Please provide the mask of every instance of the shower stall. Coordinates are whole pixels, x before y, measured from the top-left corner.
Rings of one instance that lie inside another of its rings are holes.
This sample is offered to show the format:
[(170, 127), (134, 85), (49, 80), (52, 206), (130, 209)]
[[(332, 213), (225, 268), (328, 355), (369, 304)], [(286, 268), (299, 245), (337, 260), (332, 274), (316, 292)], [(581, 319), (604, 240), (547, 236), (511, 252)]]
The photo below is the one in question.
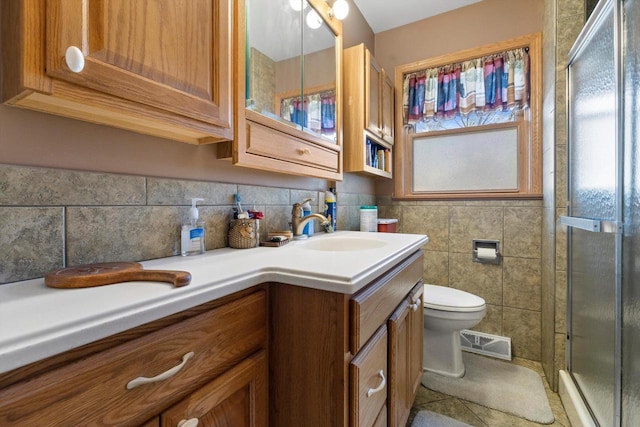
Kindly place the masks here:
[(567, 214), (559, 220), (567, 229), (568, 240), (567, 269), (568, 273), (566, 371), (561, 372), (561, 394), (569, 412), (577, 411), (582, 425), (640, 427), (640, 148), (637, 143), (640, 125), (640, 0), (600, 0), (570, 52), (567, 70), (567, 107), (569, 195)]

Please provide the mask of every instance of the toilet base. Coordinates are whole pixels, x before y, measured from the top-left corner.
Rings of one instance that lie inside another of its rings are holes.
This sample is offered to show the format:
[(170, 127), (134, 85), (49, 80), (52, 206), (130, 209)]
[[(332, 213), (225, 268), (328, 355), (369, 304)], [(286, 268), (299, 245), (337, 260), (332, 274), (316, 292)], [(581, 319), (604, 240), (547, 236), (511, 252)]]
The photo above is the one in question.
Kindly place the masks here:
[(460, 335), (459, 331), (448, 332), (436, 331), (425, 331), (423, 338), (423, 370), (453, 378), (462, 378), (465, 374), (465, 367), (462, 358), (462, 350), (460, 344)]

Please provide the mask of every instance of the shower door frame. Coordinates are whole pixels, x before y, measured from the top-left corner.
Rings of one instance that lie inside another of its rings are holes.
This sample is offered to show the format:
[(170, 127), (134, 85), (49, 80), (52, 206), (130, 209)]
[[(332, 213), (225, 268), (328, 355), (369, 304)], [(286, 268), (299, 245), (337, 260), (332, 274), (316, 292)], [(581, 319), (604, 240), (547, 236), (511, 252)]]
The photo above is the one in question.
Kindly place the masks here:
[[(567, 199), (567, 216), (560, 219), (561, 224), (567, 226), (567, 295), (566, 318), (566, 344), (565, 355), (566, 369), (579, 393), (595, 424), (599, 424), (572, 371), (571, 337), (572, 331), (572, 263), (571, 259), (572, 237), (572, 227), (592, 232), (615, 233), (615, 279), (614, 298), (615, 314), (614, 327), (615, 331), (614, 346), (614, 391), (613, 426), (617, 427), (621, 426), (622, 397), (622, 258), (623, 225), (624, 131), (624, 71), (621, 57), (623, 50), (623, 35), (622, 4), (624, 0), (609, 0), (599, 2), (569, 53), (569, 60), (566, 69), (566, 93), (567, 113), (566, 117), (567, 141)], [(613, 50), (615, 70), (615, 172), (615, 221), (606, 221), (572, 216), (571, 196), (572, 168), (570, 144), (570, 111), (572, 95), (571, 88), (571, 65), (575, 62), (576, 58), (588, 45), (591, 38), (600, 25), (609, 7), (613, 7)]]

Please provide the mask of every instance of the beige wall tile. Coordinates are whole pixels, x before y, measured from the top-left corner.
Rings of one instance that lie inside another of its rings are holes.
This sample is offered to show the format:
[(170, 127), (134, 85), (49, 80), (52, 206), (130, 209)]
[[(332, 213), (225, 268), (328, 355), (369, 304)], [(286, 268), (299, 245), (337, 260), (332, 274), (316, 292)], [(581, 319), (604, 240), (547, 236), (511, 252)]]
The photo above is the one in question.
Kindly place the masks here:
[[(238, 186), (234, 184), (215, 183), (209, 182), (148, 178), (147, 181), (147, 205), (161, 205), (190, 206), (191, 202), (191, 198), (203, 198), (204, 200), (197, 205), (233, 205)], [(244, 209), (251, 207), (243, 205)]]
[(71, 207), (67, 209), (67, 245), (67, 264), (71, 266), (81, 264), (99, 262), (146, 260), (178, 254), (180, 250), (179, 241), (182, 208), (170, 207)]
[(424, 268), (423, 279), (426, 284), (430, 284), (442, 286), (449, 286), (449, 252), (442, 252), (426, 250), (424, 253)]
[(298, 200), (292, 202), (289, 189), (266, 187), (247, 185), (238, 185), (238, 191), (241, 197), (243, 208), (246, 209), (251, 208), (253, 204), (260, 205), (291, 205)]
[(559, 370), (563, 370), (566, 369), (566, 364), (565, 360), (566, 352), (566, 335), (557, 333), (555, 335), (555, 359), (554, 363), (555, 365), (553, 381), (553, 389), (557, 390), (558, 386), (558, 380)]
[(142, 177), (41, 168), (36, 168), (0, 165), (0, 205), (11, 206), (26, 206), (101, 205), (105, 204), (122, 205), (142, 205), (146, 204), (145, 193), (145, 178)]
[(480, 296), (489, 304), (503, 305), (502, 292), (502, 267), (498, 265), (484, 264), (473, 262), (471, 258), (471, 254), (454, 253), (450, 253), (449, 262), (449, 285), (454, 288), (462, 290)]
[(503, 285), (504, 305), (509, 307), (540, 311), (541, 309), (541, 263), (540, 259), (517, 258), (504, 257), (503, 260)]
[(446, 206), (404, 206), (402, 216), (403, 224), (402, 228), (405, 233), (425, 234), (429, 236), (429, 242), (428, 246), (429, 250), (438, 251), (447, 251), (449, 248), (449, 230), (448, 226), (449, 216), (449, 208)]
[(556, 255), (555, 266), (557, 270), (565, 271), (567, 268), (567, 227), (560, 224), (560, 216), (566, 215), (566, 208), (558, 208), (556, 211), (556, 224), (555, 245)]
[(566, 318), (567, 296), (567, 271), (557, 271), (555, 278), (556, 289), (555, 296), (555, 332), (557, 333), (566, 334)]
[(46, 272), (63, 267), (63, 208), (57, 207), (0, 207), (0, 283), (29, 279), (43, 276)]
[(542, 216), (542, 208), (536, 207), (506, 207), (504, 214), (504, 241), (502, 247), (502, 252), (505, 257), (517, 257), (540, 258), (541, 254), (541, 238)]
[(486, 239), (503, 241), (503, 235), (504, 215), (503, 208), (499, 207), (482, 207), (452, 206), (449, 211), (449, 250), (452, 252), (465, 252), (471, 254), (473, 239)]
[(504, 335), (511, 338), (512, 344), (512, 354), (516, 357), (522, 357), (528, 359), (539, 361), (541, 353), (541, 313), (538, 311), (525, 310), (507, 307), (503, 308), (503, 325)]
[(486, 312), (485, 316), (481, 322), (471, 329), (481, 332), (502, 336), (503, 334), (503, 307), (498, 305), (486, 304)]

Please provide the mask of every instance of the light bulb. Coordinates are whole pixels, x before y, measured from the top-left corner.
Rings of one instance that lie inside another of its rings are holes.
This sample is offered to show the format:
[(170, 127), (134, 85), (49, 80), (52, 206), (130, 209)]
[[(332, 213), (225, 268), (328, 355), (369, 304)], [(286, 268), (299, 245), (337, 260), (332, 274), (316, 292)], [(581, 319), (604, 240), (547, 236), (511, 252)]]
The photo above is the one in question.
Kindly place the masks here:
[(306, 22), (308, 26), (312, 29), (316, 29), (318, 28), (322, 25), (323, 21), (314, 9), (311, 9), (308, 13), (306, 17)]
[(298, 12), (305, 9), (307, 6), (307, 1), (305, 0), (289, 0), (290, 5), (293, 10)]
[(346, 18), (349, 12), (349, 5), (346, 0), (336, 0), (334, 3), (332, 8), (333, 14), (338, 20), (342, 20)]

